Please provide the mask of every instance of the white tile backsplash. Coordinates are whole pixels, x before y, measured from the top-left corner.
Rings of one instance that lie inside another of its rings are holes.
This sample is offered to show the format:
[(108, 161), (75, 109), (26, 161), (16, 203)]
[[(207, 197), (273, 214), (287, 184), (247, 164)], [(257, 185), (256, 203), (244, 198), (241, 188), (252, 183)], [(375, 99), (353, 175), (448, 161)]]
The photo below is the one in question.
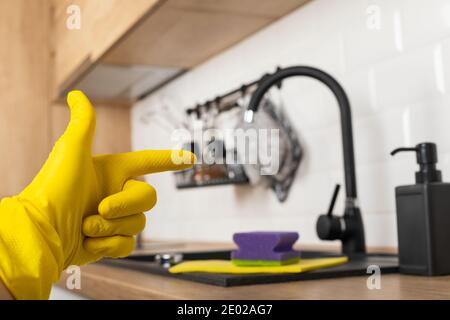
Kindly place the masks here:
[(427, 44), (434, 43), (449, 36), (450, 36), (450, 1), (446, 0), (429, 0), (425, 1), (421, 0), (403, 0), (401, 1), (393, 1), (398, 3), (401, 5), (405, 47), (408, 49)]
[(414, 49), (391, 59), (382, 61), (374, 66), (375, 72), (375, 83), (378, 105), (382, 108), (390, 108), (403, 105), (413, 101), (422, 100), (432, 98), (441, 93), (438, 88), (436, 78), (434, 55), (435, 44), (418, 49)]
[(362, 117), (372, 115), (378, 111), (377, 97), (376, 92), (374, 67), (370, 66), (366, 68), (361, 68), (355, 71), (345, 74), (341, 79), (342, 84), (348, 95), (352, 106), (352, 110), (354, 117)]
[(344, 0), (338, 9), (341, 14), (345, 15), (345, 23), (343, 29), (343, 33), (345, 56), (346, 64), (349, 70), (364, 66), (384, 58), (390, 57), (395, 55), (403, 50), (401, 24), (399, 13), (401, 4), (399, 1), (385, 0), (361, 0), (357, 1), (349, 0)]
[[(170, 83), (133, 107), (132, 114), (133, 149), (166, 148), (170, 146), (170, 133), (155, 121), (142, 122), (142, 116), (168, 102), (181, 113), (183, 109), (216, 96), (274, 70), (277, 66), (304, 65), (316, 66), (334, 75), (343, 85), (349, 96), (352, 106), (359, 201), (363, 215), (368, 245), (376, 246), (396, 246), (395, 186), (413, 183), (416, 169), (415, 158), (413, 154), (399, 154), (393, 158), (388, 153), (397, 147), (431, 141), (438, 143), (440, 161), (438, 165), (444, 177), (450, 179), (450, 26), (450, 0), (314, 0), (306, 5)], [(176, 191), (171, 173), (148, 176), (146, 180), (158, 189), (159, 203), (149, 215), (146, 236), (151, 238), (230, 241), (234, 232), (245, 230), (299, 230), (303, 243), (319, 243), (315, 230), (315, 222), (318, 214), (326, 212), (335, 183), (343, 183), (341, 137), (338, 108), (331, 93), (321, 84), (311, 80), (298, 78), (285, 81), (281, 92), (286, 111), (299, 133), (305, 149), (305, 158), (298, 173), (288, 200), (280, 205), (271, 191), (261, 187), (241, 186), (226, 186)], [(344, 197), (341, 193), (336, 208), (336, 214), (343, 211)], [(374, 28), (378, 20), (380, 28)]]
[(355, 116), (354, 127), (354, 141), (355, 145), (356, 163), (361, 164), (370, 164), (382, 162), (386, 163), (390, 161), (390, 152), (399, 146), (407, 145), (407, 143), (402, 130), (403, 126), (402, 122), (404, 113), (404, 109), (398, 108), (393, 108), (384, 112), (379, 112), (371, 116), (358, 119)]

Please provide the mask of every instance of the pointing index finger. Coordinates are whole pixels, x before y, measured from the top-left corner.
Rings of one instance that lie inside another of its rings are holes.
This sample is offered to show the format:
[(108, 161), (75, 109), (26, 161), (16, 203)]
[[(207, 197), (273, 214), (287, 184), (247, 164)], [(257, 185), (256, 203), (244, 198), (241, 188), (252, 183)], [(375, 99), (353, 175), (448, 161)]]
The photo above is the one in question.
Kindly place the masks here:
[(114, 155), (113, 157), (119, 162), (116, 164), (123, 168), (128, 178), (138, 176), (154, 173), (168, 171), (182, 170), (190, 168), (195, 164), (196, 158), (194, 154), (188, 151), (182, 150), (147, 150), (143, 151), (139, 151)]

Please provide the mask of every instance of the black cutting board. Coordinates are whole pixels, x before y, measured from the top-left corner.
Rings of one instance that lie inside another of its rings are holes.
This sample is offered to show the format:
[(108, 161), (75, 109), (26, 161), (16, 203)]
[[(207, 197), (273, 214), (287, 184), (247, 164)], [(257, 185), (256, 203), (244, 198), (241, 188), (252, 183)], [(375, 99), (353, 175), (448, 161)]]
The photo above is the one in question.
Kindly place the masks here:
[[(382, 274), (394, 273), (398, 272), (398, 258), (396, 255), (384, 254), (351, 255), (349, 262), (345, 264), (333, 267), (321, 269), (303, 273), (291, 274), (231, 274), (199, 273), (171, 274), (164, 268), (157, 263), (154, 255), (135, 256), (124, 259), (104, 259), (100, 263), (112, 266), (144, 272), (213, 285), (225, 287), (260, 284), (276, 283), (294, 281), (359, 276), (368, 275), (367, 268), (371, 265), (379, 266)], [(230, 255), (230, 251), (214, 251), (206, 252), (188, 253), (184, 254), (184, 261), (202, 259), (229, 259)], [(334, 253), (303, 251), (302, 258), (317, 258), (339, 256)]]

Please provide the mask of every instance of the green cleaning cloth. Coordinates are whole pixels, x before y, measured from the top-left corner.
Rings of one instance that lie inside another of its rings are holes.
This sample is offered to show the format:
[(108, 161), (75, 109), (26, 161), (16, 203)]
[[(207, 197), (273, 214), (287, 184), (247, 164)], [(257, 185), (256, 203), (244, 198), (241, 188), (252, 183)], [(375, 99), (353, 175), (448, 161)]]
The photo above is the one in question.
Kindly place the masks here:
[(231, 260), (234, 265), (239, 266), (278, 266), (294, 264), (298, 263), (300, 260), (300, 258), (292, 258), (294, 259), (280, 260), (255, 260), (237, 259), (233, 259)]

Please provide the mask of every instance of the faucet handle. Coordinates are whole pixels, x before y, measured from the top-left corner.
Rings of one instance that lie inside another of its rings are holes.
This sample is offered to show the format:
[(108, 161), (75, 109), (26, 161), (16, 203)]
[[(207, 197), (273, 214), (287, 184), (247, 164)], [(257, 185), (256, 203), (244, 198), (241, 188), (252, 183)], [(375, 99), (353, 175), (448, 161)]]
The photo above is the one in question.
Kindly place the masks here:
[(336, 184), (332, 197), (329, 207), (327, 215), (330, 217), (334, 214), (332, 213), (340, 190), (340, 184)]
[(341, 222), (342, 218), (333, 215), (333, 211), (340, 189), (340, 185), (336, 184), (329, 207), (327, 214), (320, 215), (317, 221), (316, 228), (317, 233), (320, 239), (325, 240), (333, 240), (340, 239), (343, 231), (342, 224)]

